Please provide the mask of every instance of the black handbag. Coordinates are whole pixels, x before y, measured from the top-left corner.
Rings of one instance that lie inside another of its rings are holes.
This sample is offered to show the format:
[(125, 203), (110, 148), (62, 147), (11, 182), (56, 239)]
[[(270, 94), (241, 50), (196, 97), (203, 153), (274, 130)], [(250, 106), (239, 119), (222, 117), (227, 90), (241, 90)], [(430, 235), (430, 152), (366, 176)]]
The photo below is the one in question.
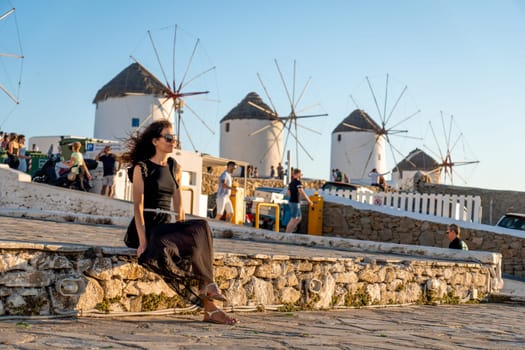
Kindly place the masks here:
[(124, 242), (127, 247), (131, 248), (135, 248), (135, 249), (139, 247), (139, 241), (138, 234), (135, 223), (135, 219), (133, 218), (128, 226), (126, 233), (124, 237)]

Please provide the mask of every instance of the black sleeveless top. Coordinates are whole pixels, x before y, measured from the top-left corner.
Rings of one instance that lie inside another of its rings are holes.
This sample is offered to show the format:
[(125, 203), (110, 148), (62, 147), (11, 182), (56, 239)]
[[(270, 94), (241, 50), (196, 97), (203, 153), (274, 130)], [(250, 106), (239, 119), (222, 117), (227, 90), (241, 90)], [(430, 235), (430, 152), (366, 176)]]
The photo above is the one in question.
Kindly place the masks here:
[[(149, 160), (145, 160), (143, 168), (144, 192), (144, 208), (153, 209), (171, 210), (172, 199), (174, 191), (179, 187), (174, 177), (176, 167), (174, 163), (171, 170), (169, 165), (161, 166)], [(160, 223), (167, 223), (171, 221), (171, 215), (162, 213), (157, 214), (150, 212), (144, 212), (144, 217), (147, 228), (154, 226)]]

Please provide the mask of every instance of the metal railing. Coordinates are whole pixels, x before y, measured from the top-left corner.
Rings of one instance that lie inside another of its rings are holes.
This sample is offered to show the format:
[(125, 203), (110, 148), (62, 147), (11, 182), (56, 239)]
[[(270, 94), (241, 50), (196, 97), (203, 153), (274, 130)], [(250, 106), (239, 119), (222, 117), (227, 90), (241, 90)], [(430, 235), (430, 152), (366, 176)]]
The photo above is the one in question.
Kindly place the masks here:
[(280, 208), (279, 204), (273, 203), (260, 202), (256, 205), (255, 226), (257, 228), (259, 228), (260, 216), (260, 207), (264, 206), (267, 207), (271, 207), (275, 208), (275, 231), (279, 233), (280, 223)]

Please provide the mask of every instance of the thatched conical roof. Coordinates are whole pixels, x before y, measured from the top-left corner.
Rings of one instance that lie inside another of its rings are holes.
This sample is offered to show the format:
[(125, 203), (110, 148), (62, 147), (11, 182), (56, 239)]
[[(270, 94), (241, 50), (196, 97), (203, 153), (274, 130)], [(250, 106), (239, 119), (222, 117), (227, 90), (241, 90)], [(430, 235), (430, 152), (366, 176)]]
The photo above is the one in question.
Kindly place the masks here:
[(122, 97), (127, 94), (134, 93), (163, 96), (168, 91), (165, 85), (144, 67), (138, 63), (133, 63), (126, 68), (100, 89), (98, 91), (92, 103), (97, 103), (105, 100), (111, 97)]
[(246, 96), (242, 101), (227, 114), (221, 119), (220, 124), (224, 121), (236, 119), (253, 119), (272, 120), (278, 118), (271, 116), (257, 108), (249, 104), (248, 102), (252, 102), (261, 107), (269, 111), (273, 110), (267, 104), (263, 102), (262, 98), (255, 92), (249, 92)]
[(415, 170), (429, 171), (433, 170), (439, 167), (439, 163), (426, 153), (417, 148), (410, 152), (408, 156), (398, 163), (398, 165), (393, 169), (393, 173), (399, 170), (402, 171), (417, 171)]
[[(356, 132), (365, 131), (373, 131), (375, 132), (381, 129), (379, 125), (364, 111), (359, 109), (356, 109), (349, 115), (334, 129), (332, 133), (341, 132), (347, 132), (352, 131)], [(357, 129), (348, 126), (343, 124), (348, 124), (356, 127)]]

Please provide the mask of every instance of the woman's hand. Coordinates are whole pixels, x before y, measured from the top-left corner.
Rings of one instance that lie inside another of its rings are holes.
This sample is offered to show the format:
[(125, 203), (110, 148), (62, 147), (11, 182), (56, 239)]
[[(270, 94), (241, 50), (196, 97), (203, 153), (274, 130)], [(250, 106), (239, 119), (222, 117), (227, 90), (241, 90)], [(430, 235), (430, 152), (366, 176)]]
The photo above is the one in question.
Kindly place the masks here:
[(183, 208), (181, 208), (178, 214), (177, 219), (176, 221), (180, 221), (181, 222), (185, 221), (185, 212)]
[(137, 257), (140, 257), (145, 250), (146, 250), (147, 246), (147, 244), (140, 244), (138, 248), (137, 249)]

